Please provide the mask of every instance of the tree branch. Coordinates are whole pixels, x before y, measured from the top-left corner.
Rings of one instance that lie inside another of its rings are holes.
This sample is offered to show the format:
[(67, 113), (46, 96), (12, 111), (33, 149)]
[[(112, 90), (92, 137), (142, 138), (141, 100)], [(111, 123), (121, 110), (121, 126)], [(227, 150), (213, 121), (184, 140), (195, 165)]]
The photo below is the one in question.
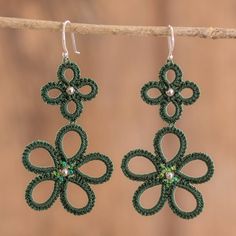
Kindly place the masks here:
[[(70, 23), (66, 29), (69, 32), (76, 32), (80, 34), (87, 34), (116, 35), (139, 36), (156, 36), (161, 37), (169, 35), (169, 28), (165, 26), (130, 26), (108, 25), (84, 24), (80, 23)], [(175, 36), (188, 37), (194, 37), (216, 39), (236, 39), (236, 29), (219, 28), (207, 27), (173, 27), (174, 29)], [(61, 31), (63, 22), (51, 21), (36, 20), (16, 18), (6, 17), (0, 17), (0, 28), (25, 29), (41, 30), (56, 31)]]

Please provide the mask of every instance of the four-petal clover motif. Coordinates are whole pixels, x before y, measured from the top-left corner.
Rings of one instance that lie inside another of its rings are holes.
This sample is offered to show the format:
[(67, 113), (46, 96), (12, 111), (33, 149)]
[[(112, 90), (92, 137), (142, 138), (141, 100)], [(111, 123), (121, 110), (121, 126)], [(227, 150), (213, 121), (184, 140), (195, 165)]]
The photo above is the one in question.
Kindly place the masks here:
[[(182, 74), (181, 70), (178, 65), (174, 64), (172, 61), (168, 61), (161, 69), (159, 75), (159, 81), (151, 81), (144, 85), (141, 91), (141, 95), (143, 100), (147, 103), (151, 105), (160, 105), (160, 115), (164, 121), (170, 123), (174, 123), (180, 118), (182, 111), (182, 104), (187, 105), (191, 105), (197, 100), (200, 95), (199, 89), (195, 83), (188, 81), (183, 81)], [(187, 98), (181, 95), (181, 92), (185, 89), (192, 89), (192, 96)], [(157, 97), (151, 97), (148, 93), (151, 89), (158, 89), (161, 94)], [(168, 114), (167, 108), (171, 103), (175, 106), (175, 110), (173, 115)], [(169, 81), (167, 75), (168, 71), (174, 71), (175, 76), (172, 82)]]
[[(143, 215), (152, 215), (158, 212), (164, 205), (167, 200), (170, 207), (175, 214), (185, 219), (190, 219), (195, 217), (201, 213), (204, 205), (203, 199), (201, 193), (191, 184), (200, 184), (209, 180), (213, 176), (214, 170), (213, 163), (209, 156), (203, 153), (194, 153), (184, 156), (187, 147), (185, 135), (182, 131), (174, 127), (165, 127), (158, 131), (154, 139), (154, 145), (155, 155), (147, 151), (139, 149), (129, 152), (123, 159), (121, 167), (125, 175), (132, 180), (145, 182), (136, 190), (133, 199), (133, 205), (138, 212)], [(175, 200), (175, 189), (178, 187), (184, 189), (192, 194), (196, 201), (196, 205), (195, 209), (189, 212), (180, 209)], [(176, 135), (180, 143), (180, 147), (176, 155), (168, 162), (162, 150), (161, 144), (163, 137), (167, 134), (171, 134)], [(156, 171), (148, 174), (134, 174), (129, 168), (129, 163), (132, 159), (137, 157), (145, 158), (152, 162)], [(140, 198), (144, 191), (158, 185), (161, 185), (161, 193), (159, 201), (152, 208), (148, 209), (143, 207), (140, 202)], [(197, 177), (188, 176), (181, 171), (186, 164), (196, 160), (204, 162), (207, 167), (207, 171), (203, 176)]]
[[(58, 69), (57, 75), (59, 82), (50, 82), (42, 87), (41, 94), (42, 97), (45, 102), (52, 105), (60, 105), (61, 114), (67, 119), (71, 122), (73, 122), (79, 117), (81, 113), (83, 108), (82, 101), (90, 100), (96, 96), (98, 89), (96, 83), (92, 80), (88, 78), (80, 78), (80, 71), (78, 66), (74, 63), (69, 61), (60, 65)], [(69, 102), (74, 102), (76, 105), (75, 111), (73, 113), (69, 112), (68, 107)], [(67, 79), (65, 75), (65, 71), (69, 69), (73, 71), (73, 78), (70, 80)], [(48, 93), (52, 90), (59, 90), (59, 95), (55, 97), (51, 97)], [(81, 92), (81, 88), (85, 86), (90, 86), (90, 92), (86, 94)]]
[[(109, 158), (99, 153), (95, 153), (84, 155), (88, 144), (86, 134), (79, 125), (71, 124), (60, 129), (57, 135), (55, 143), (55, 148), (46, 142), (42, 141), (34, 141), (25, 148), (23, 155), (23, 163), (26, 169), (39, 175), (31, 181), (26, 190), (25, 198), (30, 207), (36, 210), (45, 210), (51, 207), (59, 196), (62, 204), (67, 211), (76, 215), (82, 215), (91, 211), (94, 205), (95, 199), (94, 193), (88, 184), (100, 184), (109, 180), (113, 170), (113, 165)], [(70, 182), (80, 187), (86, 192), (88, 199), (87, 205), (81, 208), (73, 207), (67, 198), (67, 187)], [(63, 138), (65, 134), (72, 131), (77, 133), (81, 139), (81, 144), (79, 149), (72, 157), (68, 157), (65, 153), (63, 147)], [(32, 164), (30, 160), (30, 156), (32, 151), (40, 148), (46, 150), (52, 158), (54, 163), (54, 167), (38, 167)], [(34, 190), (37, 185), (45, 181), (54, 181), (54, 188), (50, 197), (44, 203), (39, 203), (34, 200), (32, 195)], [(80, 168), (83, 164), (97, 160), (103, 162), (106, 167), (106, 171), (101, 177), (91, 177), (82, 172)]]

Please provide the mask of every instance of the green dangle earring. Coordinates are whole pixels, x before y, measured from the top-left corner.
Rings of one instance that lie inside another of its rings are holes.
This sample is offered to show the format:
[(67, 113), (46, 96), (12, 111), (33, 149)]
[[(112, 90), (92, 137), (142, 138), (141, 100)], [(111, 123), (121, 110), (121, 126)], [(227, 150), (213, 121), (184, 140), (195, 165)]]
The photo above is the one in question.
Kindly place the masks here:
[[(45, 210), (51, 207), (58, 197), (59, 197), (64, 208), (69, 212), (75, 215), (82, 215), (91, 211), (95, 202), (95, 195), (89, 184), (100, 184), (109, 180), (113, 170), (113, 165), (109, 158), (99, 153), (85, 154), (88, 144), (87, 136), (84, 130), (79, 126), (75, 122), (82, 112), (83, 107), (82, 102), (93, 99), (99, 90), (96, 84), (93, 80), (86, 78), (81, 78), (79, 67), (74, 63), (69, 60), (68, 51), (66, 45), (66, 40), (65, 33), (66, 25), (71, 22), (66, 20), (63, 24), (62, 36), (63, 54), (63, 63), (59, 66), (57, 74), (57, 81), (50, 82), (44, 86), (41, 91), (41, 96), (46, 103), (53, 105), (60, 105), (60, 109), (61, 113), (70, 123), (59, 130), (56, 136), (55, 147), (44, 141), (35, 141), (28, 145), (26, 147), (23, 153), (23, 163), (26, 169), (38, 175), (31, 181), (28, 186), (25, 193), (25, 198), (28, 205), (35, 210)], [(84, 190), (87, 196), (88, 200), (87, 204), (81, 208), (74, 207), (69, 201), (67, 197), (67, 187), (70, 182), (77, 185)], [(75, 132), (80, 136), (81, 142), (80, 148), (72, 157), (68, 157), (65, 153), (63, 147), (63, 137), (70, 132)], [(31, 152), (36, 149), (42, 149), (46, 150), (53, 160), (54, 166), (52, 167), (39, 167), (32, 164), (30, 160)], [(45, 181), (54, 181), (54, 187), (51, 196), (43, 203), (35, 201), (32, 195), (36, 186)], [(98, 177), (92, 177), (85, 174), (80, 169), (83, 165), (92, 161), (100, 161), (104, 163), (106, 170), (102, 176)], [(68, 104), (72, 100), (76, 105), (76, 110), (71, 114), (68, 109)], [(73, 71), (73, 77), (69, 82), (65, 76), (65, 72), (69, 69)], [(89, 86), (91, 91), (87, 94), (80, 92), (80, 88), (84, 86)], [(57, 97), (50, 97), (49, 93), (52, 89), (61, 92)], [(79, 54), (76, 48), (74, 33), (71, 33), (72, 41), (75, 52)]]
[[(124, 157), (121, 167), (125, 175), (131, 180), (144, 182), (133, 195), (133, 204), (138, 213), (146, 216), (154, 214), (161, 210), (164, 205), (167, 201), (173, 212), (180, 217), (186, 219), (192, 219), (202, 212), (204, 205), (203, 198), (201, 194), (192, 184), (200, 184), (209, 180), (213, 176), (214, 170), (213, 163), (209, 156), (203, 153), (194, 153), (185, 155), (187, 144), (187, 140), (182, 130), (175, 128), (175, 124), (182, 114), (182, 105), (192, 105), (199, 97), (200, 93), (197, 85), (192, 82), (183, 80), (182, 72), (178, 65), (173, 62), (174, 36), (174, 29), (169, 25), (170, 33), (168, 37), (169, 54), (168, 57), (167, 62), (161, 69), (159, 75), (159, 81), (151, 81), (144, 85), (141, 91), (141, 96), (144, 101), (151, 105), (160, 105), (160, 115), (163, 120), (168, 123), (168, 126), (163, 128), (156, 133), (153, 143), (154, 145), (154, 154), (144, 150), (139, 149), (131, 151)], [(176, 188), (181, 188), (191, 193), (196, 201), (196, 207), (191, 211), (184, 211), (178, 206), (175, 200), (175, 192)], [(162, 150), (162, 138), (168, 134), (173, 134), (179, 139), (180, 147), (176, 155), (168, 162)], [(136, 174), (131, 171), (129, 167), (129, 163), (132, 159), (137, 157), (145, 158), (152, 162), (155, 169), (154, 173), (144, 174)], [(161, 194), (159, 199), (153, 207), (148, 209), (142, 206), (140, 199), (142, 195), (146, 190), (158, 185), (161, 185)], [(187, 175), (182, 172), (183, 167), (187, 164), (196, 160), (202, 161), (207, 166), (207, 171), (203, 176), (197, 177), (192, 177)], [(150, 89), (158, 89), (161, 95), (155, 98), (149, 96), (148, 93)], [(182, 97), (181, 92), (186, 88), (192, 90), (192, 96), (188, 98)], [(167, 106), (172, 103), (175, 107), (175, 111), (173, 115), (168, 114)], [(173, 82), (168, 81), (167, 71), (173, 71), (175, 75)]]

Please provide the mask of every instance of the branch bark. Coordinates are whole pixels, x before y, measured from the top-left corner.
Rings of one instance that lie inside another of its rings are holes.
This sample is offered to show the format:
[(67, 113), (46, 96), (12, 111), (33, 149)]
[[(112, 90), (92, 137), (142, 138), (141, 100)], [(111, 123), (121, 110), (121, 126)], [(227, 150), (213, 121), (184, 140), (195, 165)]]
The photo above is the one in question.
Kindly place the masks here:
[[(110, 25), (102, 25), (90, 24), (76, 23), (72, 23), (67, 26), (66, 31), (69, 32), (75, 32), (81, 34), (91, 34), (114, 35), (139, 36), (154, 36), (163, 37), (169, 35), (169, 28), (165, 26), (132, 26)], [(208, 38), (213, 39), (236, 39), (236, 29), (232, 28), (224, 28), (202, 27), (173, 27), (174, 29), (175, 36), (188, 37)], [(0, 28), (23, 29), (37, 30), (60, 31), (62, 30), (62, 22), (54, 21), (48, 21), (27, 19), (6, 17), (0, 17)]]

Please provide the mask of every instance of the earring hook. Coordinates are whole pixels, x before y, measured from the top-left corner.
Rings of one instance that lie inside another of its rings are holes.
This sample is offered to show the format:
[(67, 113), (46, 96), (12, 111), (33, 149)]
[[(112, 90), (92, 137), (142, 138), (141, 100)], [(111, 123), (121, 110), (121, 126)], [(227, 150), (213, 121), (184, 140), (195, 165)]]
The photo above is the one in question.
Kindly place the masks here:
[[(66, 26), (68, 23), (72, 23), (68, 20), (67, 19), (64, 23), (63, 21), (62, 36), (62, 40), (63, 54), (62, 52), (63, 59), (68, 60), (69, 58), (69, 54), (66, 43)], [(80, 54), (80, 50), (79, 52), (77, 49), (76, 43), (75, 36), (74, 32), (71, 32), (71, 36), (72, 44), (74, 52), (74, 53), (79, 54)]]
[(167, 60), (168, 59), (169, 60), (173, 60), (173, 53), (175, 44), (174, 31), (173, 27), (170, 25), (168, 25), (169, 31), (170, 31), (170, 35), (168, 35), (168, 47), (169, 51)]

